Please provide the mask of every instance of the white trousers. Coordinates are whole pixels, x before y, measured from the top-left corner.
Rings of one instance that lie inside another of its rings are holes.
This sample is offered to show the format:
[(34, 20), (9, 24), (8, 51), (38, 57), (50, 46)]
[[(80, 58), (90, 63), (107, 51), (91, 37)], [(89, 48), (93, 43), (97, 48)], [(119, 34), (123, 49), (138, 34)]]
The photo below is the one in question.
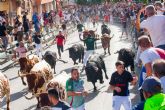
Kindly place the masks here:
[(89, 58), (94, 52), (94, 50), (90, 50), (86, 51), (86, 52), (84, 56), (83, 62), (83, 66), (86, 66), (86, 64)]
[(41, 52), (41, 57), (43, 55), (42, 52), (42, 45), (40, 44), (35, 44), (36, 48), (36, 53), (38, 57)]
[(72, 108), (72, 110), (85, 110), (85, 105), (84, 104), (76, 108)]
[(113, 110), (120, 110), (121, 106), (122, 105), (123, 105), (125, 110), (132, 110), (132, 106), (131, 101), (129, 98), (129, 96), (113, 96), (113, 106), (112, 104)]

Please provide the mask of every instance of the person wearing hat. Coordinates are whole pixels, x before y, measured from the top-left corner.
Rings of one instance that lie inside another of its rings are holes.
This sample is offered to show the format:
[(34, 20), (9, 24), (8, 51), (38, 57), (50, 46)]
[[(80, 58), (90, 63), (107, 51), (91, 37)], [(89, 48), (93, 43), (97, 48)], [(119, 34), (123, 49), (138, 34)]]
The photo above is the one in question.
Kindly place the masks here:
[(152, 76), (147, 78), (146, 78), (143, 83), (141, 87), (139, 89), (143, 91), (144, 98), (146, 99), (144, 105), (144, 109), (142, 110), (165, 110), (165, 94), (163, 94), (161, 90), (162, 90), (161, 85), (161, 81), (157, 78)]
[(59, 98), (59, 94), (57, 90), (53, 88), (52, 88), (48, 90), (48, 95), (50, 103), (51, 101), (52, 106), (51, 107), (52, 109), (50, 110), (71, 110), (71, 108), (67, 103), (60, 100)]
[(57, 47), (60, 60), (61, 58), (61, 52), (63, 52), (63, 48), (65, 47), (63, 47), (65, 43), (65, 38), (63, 34), (62, 36), (62, 30), (59, 30), (59, 34), (57, 35), (53, 41), (54, 42), (58, 43), (57, 44)]

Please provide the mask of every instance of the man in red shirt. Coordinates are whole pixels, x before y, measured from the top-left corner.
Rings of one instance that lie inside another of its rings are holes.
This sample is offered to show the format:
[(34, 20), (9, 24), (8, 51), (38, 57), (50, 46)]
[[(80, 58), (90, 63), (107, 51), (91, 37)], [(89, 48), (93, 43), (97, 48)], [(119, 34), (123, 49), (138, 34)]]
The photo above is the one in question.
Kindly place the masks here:
[(60, 60), (61, 58), (61, 52), (63, 52), (63, 47), (65, 43), (65, 38), (63, 34), (62, 36), (62, 30), (59, 30), (59, 33), (55, 38), (53, 42), (56, 42), (57, 43), (57, 47)]

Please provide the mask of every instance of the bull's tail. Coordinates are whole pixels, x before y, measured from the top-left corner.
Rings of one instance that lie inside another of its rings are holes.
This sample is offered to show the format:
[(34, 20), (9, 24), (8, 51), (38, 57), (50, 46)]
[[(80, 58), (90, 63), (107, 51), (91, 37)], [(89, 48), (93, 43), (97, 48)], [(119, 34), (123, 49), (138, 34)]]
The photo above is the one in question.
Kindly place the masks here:
[(68, 61), (65, 61), (61, 59), (57, 59), (57, 61), (60, 61), (64, 63), (68, 63)]

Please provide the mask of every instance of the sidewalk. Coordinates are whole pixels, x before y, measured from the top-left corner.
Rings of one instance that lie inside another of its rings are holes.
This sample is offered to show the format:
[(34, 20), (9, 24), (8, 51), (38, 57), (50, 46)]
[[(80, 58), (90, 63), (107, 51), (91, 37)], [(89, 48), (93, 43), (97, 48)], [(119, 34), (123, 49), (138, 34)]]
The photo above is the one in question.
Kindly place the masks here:
[[(16, 65), (17, 61), (13, 61), (12, 58), (12, 54), (7, 54), (7, 56), (5, 52), (1, 52), (3, 53), (0, 53), (0, 66), (1, 64), (0, 69), (0, 71), (6, 71), (7, 69), (12, 67)], [(43, 46), (43, 50), (47, 49), (47, 48), (52, 45), (50, 43), (58, 33), (58, 30), (52, 29), (51, 28), (49, 32), (47, 35), (45, 31), (43, 34), (43, 38), (42, 36), (43, 44), (42, 44)], [(74, 31), (77, 30), (72, 26), (70, 26), (66, 29), (68, 30), (68, 34), (70, 34)], [(35, 49), (31, 50), (28, 50), (27, 55), (34, 54), (35, 54)], [(25, 45), (26, 47), (28, 46), (26, 45)]]

